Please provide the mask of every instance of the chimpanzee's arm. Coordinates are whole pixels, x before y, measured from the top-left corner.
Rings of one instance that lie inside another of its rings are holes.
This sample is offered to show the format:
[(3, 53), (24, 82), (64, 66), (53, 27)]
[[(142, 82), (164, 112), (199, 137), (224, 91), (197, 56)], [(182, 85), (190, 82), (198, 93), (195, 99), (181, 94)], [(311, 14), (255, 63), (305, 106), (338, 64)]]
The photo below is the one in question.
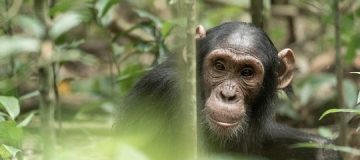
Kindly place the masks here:
[(338, 152), (333, 150), (312, 148), (291, 148), (290, 146), (295, 144), (302, 143), (316, 143), (322, 145), (327, 145), (332, 144), (332, 141), (315, 135), (305, 133), (296, 129), (291, 128), (274, 122), (268, 124), (267, 132), (265, 134), (262, 152), (264, 156), (268, 157), (273, 160), (285, 160), (290, 158), (294, 159), (303, 160), (340, 160), (341, 158)]

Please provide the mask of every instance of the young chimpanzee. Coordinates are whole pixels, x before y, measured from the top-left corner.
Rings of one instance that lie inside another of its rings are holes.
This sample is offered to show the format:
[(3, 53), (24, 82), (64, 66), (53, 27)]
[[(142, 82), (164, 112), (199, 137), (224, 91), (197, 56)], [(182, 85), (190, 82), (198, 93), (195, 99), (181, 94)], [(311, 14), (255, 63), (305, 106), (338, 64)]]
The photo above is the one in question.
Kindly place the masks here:
[[(273, 160), (297, 159), (302, 160), (337, 160), (341, 158), (336, 151), (322, 149), (292, 148), (291, 145), (299, 143), (317, 143), (322, 145), (331, 144), (330, 140), (296, 130), (277, 123), (273, 120), (274, 114), (274, 103), (277, 99), (277, 91), (291, 86), (295, 64), (294, 55), (292, 49), (283, 49), (279, 53), (269, 38), (263, 31), (248, 23), (240, 22), (228, 22), (207, 31), (201, 26), (197, 27), (198, 87), (198, 110), (199, 131), (202, 136), (202, 143), (210, 152), (221, 153), (232, 153), (256, 155), (261, 155)], [(132, 129), (132, 133), (143, 134), (152, 134), (155, 139), (148, 143), (154, 144), (160, 141), (162, 135), (170, 136), (176, 133), (176, 125), (171, 122), (177, 121), (176, 108), (180, 102), (178, 75), (174, 59), (170, 58), (165, 62), (157, 66), (146, 74), (135, 86), (126, 99), (120, 115), (122, 117), (119, 123), (120, 132), (126, 132)], [(154, 133), (147, 132), (150, 130), (154, 131)], [(130, 121), (131, 117), (135, 118)]]

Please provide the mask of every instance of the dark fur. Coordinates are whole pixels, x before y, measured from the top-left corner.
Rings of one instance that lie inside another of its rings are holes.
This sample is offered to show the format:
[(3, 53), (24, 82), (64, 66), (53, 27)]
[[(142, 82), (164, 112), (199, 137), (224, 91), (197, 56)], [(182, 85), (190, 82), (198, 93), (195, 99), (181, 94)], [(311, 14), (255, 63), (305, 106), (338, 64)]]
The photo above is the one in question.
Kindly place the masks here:
[[(250, 45), (245, 49), (256, 51), (256, 56), (261, 60), (265, 70), (265, 78), (260, 92), (251, 106), (251, 110), (247, 111), (246, 129), (236, 136), (226, 139), (217, 137), (210, 129), (204, 120), (203, 109), (205, 98), (202, 84), (198, 83), (198, 107), (199, 131), (202, 136), (201, 142), (210, 152), (221, 153), (258, 154), (274, 160), (297, 159), (309, 160), (313, 159), (320, 160), (336, 160), (340, 159), (338, 152), (320, 149), (290, 149), (289, 146), (293, 144), (307, 142), (314, 142), (324, 144), (330, 144), (329, 140), (317, 136), (304, 133), (299, 131), (276, 123), (272, 118), (274, 114), (274, 104), (277, 99), (277, 79), (276, 75), (281, 64), (280, 60), (277, 56), (278, 51), (265, 33), (261, 30), (248, 23), (236, 22), (229, 22), (208, 30), (205, 37), (197, 40), (197, 61), (198, 75), (201, 75), (204, 69), (202, 66), (205, 56), (214, 49), (223, 48), (229, 48), (235, 51), (240, 47), (237, 42), (237, 38), (234, 33), (248, 36), (239, 42), (247, 41)], [(121, 110), (119, 126), (121, 132), (131, 129), (146, 133), (141, 127), (148, 126), (148, 118), (159, 118), (158, 121), (164, 121), (156, 132), (162, 135), (170, 136), (175, 133), (177, 116), (175, 107), (179, 106), (179, 84), (177, 80), (178, 73), (175, 67), (175, 63), (171, 57), (169, 60), (150, 71), (139, 81), (130, 93), (125, 99), (124, 107)], [(198, 82), (202, 82), (203, 77), (198, 76)], [(153, 139), (161, 139), (162, 137), (157, 136)], [(136, 119), (129, 120), (132, 117)]]

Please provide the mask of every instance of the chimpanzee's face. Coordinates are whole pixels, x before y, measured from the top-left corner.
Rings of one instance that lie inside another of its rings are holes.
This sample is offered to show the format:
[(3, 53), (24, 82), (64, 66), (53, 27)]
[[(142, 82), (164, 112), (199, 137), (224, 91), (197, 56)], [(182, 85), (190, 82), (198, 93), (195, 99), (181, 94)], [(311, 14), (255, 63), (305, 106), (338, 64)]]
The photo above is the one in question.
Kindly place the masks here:
[(242, 51), (230, 49), (216, 49), (206, 56), (203, 66), (204, 70), (203, 75), (203, 81), (206, 101), (204, 110), (206, 121), (210, 128), (215, 133), (220, 136), (224, 136), (229, 138), (242, 131), (247, 128), (247, 115), (252, 103), (262, 87), (262, 83), (264, 78), (264, 67), (259, 59), (246, 51)]
[(227, 139), (235, 137), (248, 129), (249, 125), (252, 122), (269, 115), (262, 105), (270, 105), (271, 102), (265, 100), (269, 99), (273, 100), (273, 95), (275, 95), (276, 89), (283, 89), (290, 85), (293, 77), (293, 71), (295, 67), (295, 62), (293, 53), (291, 49), (283, 49), (278, 53), (272, 42), (264, 32), (257, 28), (248, 24), (242, 23), (226, 23), (207, 31), (200, 25), (196, 30), (196, 36), (198, 39), (198, 53), (201, 61), (200, 74), (202, 87), (201, 94), (204, 98), (203, 117), (211, 130), (216, 135)]

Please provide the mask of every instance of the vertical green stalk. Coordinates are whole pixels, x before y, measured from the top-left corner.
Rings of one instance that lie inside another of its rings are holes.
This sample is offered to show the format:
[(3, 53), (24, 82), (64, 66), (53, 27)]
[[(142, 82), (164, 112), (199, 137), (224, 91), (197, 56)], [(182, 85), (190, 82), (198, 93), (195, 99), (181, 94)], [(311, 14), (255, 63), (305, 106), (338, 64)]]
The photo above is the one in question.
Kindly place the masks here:
[(183, 96), (184, 97), (183, 102), (183, 107), (182, 105), (184, 125), (186, 133), (184, 134), (185, 142), (183, 146), (187, 156), (185, 158), (189, 160), (193, 160), (197, 159), (197, 116), (196, 83), (196, 47), (195, 43), (196, 15), (196, 9), (195, 0), (185, 0), (184, 3), (186, 10), (186, 14), (185, 14), (187, 21), (186, 30), (185, 59), (185, 72), (183, 72), (185, 76), (184, 80), (185, 80)]
[[(344, 100), (343, 79), (342, 61), (342, 57), (340, 53), (340, 28), (339, 11), (338, 0), (334, 0), (333, 2), (334, 16), (335, 36), (335, 53), (336, 67), (337, 87), (337, 95), (338, 93), (337, 99), (338, 97), (337, 102), (340, 109), (346, 108), (345, 105)], [(346, 145), (347, 137), (347, 130), (345, 116), (344, 114), (338, 114), (339, 121), (338, 126), (339, 124), (340, 131), (339, 136), (337, 140), (338, 145), (344, 146)]]
[(51, 99), (49, 95), (50, 95), (52, 85), (51, 84), (52, 80), (51, 75), (52, 73), (50, 68), (48, 67), (41, 67), (38, 69), (39, 77), (39, 81), (40, 103), (40, 108), (41, 124), (42, 146), (43, 156), (42, 160), (50, 160), (54, 158), (55, 139), (54, 118), (55, 106), (52, 99)]
[(54, 159), (55, 144), (55, 130), (54, 126), (55, 102), (49, 95), (54, 91), (54, 84), (55, 80), (53, 78), (53, 71), (49, 61), (52, 55), (53, 49), (53, 43), (48, 40), (49, 17), (48, 16), (48, 0), (34, 0), (34, 9), (36, 15), (45, 26), (46, 30), (45, 33), (46, 33), (42, 40), (38, 63), (39, 65), (38, 71), (39, 75), (39, 81), (40, 103), (41, 129), (43, 156), (42, 160), (49, 160)]
[[(7, 22), (5, 28), (5, 30), (4, 30), (7, 35), (12, 36), (13, 34), (12, 25), (10, 15), (10, 4), (9, 0), (5, 0), (5, 6), (7, 13)], [(15, 74), (15, 61), (14, 56), (11, 56), (10, 59), (10, 69), (9, 76), (10, 78), (14, 76)]]

